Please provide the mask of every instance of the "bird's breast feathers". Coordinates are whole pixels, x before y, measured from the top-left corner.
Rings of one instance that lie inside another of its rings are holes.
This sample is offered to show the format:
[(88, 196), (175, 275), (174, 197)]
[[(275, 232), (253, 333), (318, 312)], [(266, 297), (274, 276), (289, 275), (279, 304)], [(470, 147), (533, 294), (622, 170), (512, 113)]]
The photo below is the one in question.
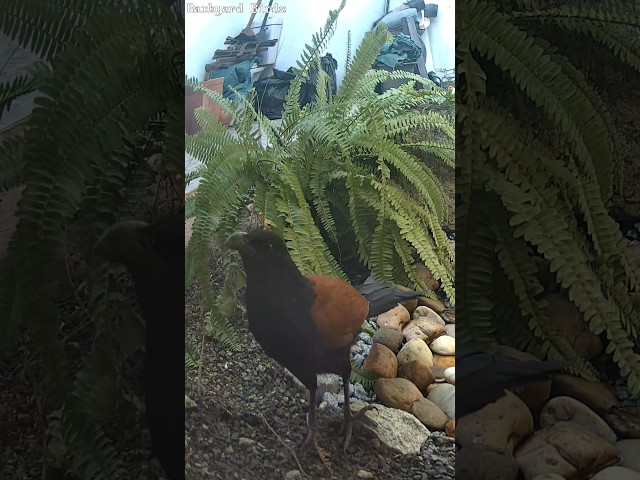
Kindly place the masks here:
[(345, 281), (329, 276), (318, 275), (307, 277), (310, 282), (315, 293), (315, 299), (310, 311), (311, 317), (319, 332), (333, 347), (340, 348), (348, 346), (359, 331), (363, 323), (366, 319), (369, 307), (368, 302), (358, 291)]

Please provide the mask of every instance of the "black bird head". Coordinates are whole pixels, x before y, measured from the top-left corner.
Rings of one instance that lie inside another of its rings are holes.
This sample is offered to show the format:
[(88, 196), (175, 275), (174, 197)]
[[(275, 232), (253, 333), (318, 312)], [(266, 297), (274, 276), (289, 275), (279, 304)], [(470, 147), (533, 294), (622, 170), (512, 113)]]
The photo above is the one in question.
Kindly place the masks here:
[(163, 216), (153, 223), (132, 220), (120, 222), (108, 228), (100, 238), (94, 248), (94, 255), (99, 258), (126, 266), (132, 276), (144, 315), (146, 317), (166, 316), (170, 310), (172, 317), (182, 310), (184, 305), (184, 215)]
[(277, 234), (271, 231), (263, 230), (255, 230), (248, 233), (242, 232), (237, 232), (228, 237), (225, 243), (225, 247), (238, 251), (242, 258), (246, 268), (248, 264), (255, 265), (259, 265), (263, 268), (268, 266), (283, 265), (295, 267), (285, 243)]
[(289, 255), (284, 241), (277, 235), (271, 231), (265, 230), (255, 230), (249, 233), (243, 232), (237, 232), (229, 236), (225, 243), (227, 247), (238, 251), (242, 254), (253, 255), (257, 255), (268, 252), (272, 253)]
[(276, 279), (289, 278), (289, 279), (301, 277), (302, 275), (290, 255), (284, 240), (271, 230), (254, 230), (248, 233), (238, 231), (225, 240), (225, 246), (233, 250), (237, 250), (242, 258), (242, 263), (247, 274), (247, 279), (252, 278), (256, 280), (269, 278), (272, 282)]
[(94, 249), (94, 256), (126, 266), (133, 272), (143, 269), (147, 270), (150, 268), (158, 272), (167, 269), (175, 270), (181, 268), (182, 260), (181, 250), (184, 246), (184, 219), (181, 215), (163, 217), (152, 223), (134, 220), (124, 221), (112, 226), (105, 231), (98, 241)]

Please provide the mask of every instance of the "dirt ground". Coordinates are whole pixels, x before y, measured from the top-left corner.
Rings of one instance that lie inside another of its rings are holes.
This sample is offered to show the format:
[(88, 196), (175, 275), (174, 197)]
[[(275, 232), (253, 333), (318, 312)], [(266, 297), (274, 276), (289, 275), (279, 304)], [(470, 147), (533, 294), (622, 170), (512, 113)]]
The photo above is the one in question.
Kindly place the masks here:
[[(215, 479), (340, 479), (372, 478), (379, 479), (436, 480), (454, 478), (454, 449), (453, 440), (437, 432), (424, 444), (419, 454), (404, 456), (385, 450), (376, 439), (364, 436), (355, 423), (353, 440), (346, 456), (342, 451), (343, 435), (339, 433), (342, 420), (341, 410), (318, 410), (318, 446), (302, 452), (298, 448), (306, 435), (307, 392), (298, 386), (285, 370), (264, 354), (247, 329), (246, 320), (239, 318), (234, 322), (239, 328), (241, 339), (239, 352), (226, 351), (213, 341), (205, 339), (201, 371), (196, 368), (187, 371), (186, 392), (196, 405), (185, 412), (186, 480)], [(199, 348), (202, 340), (203, 320), (196, 294), (192, 291), (187, 296), (186, 327), (187, 342)]]

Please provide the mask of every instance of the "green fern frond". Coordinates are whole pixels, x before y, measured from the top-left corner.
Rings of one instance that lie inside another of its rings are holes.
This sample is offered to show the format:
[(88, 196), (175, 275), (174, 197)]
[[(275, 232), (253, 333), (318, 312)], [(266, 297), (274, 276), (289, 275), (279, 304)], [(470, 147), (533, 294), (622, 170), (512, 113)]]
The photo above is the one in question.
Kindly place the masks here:
[(379, 22), (373, 30), (367, 33), (357, 50), (353, 59), (345, 73), (340, 90), (336, 97), (336, 102), (340, 102), (351, 97), (357, 89), (363, 76), (370, 70), (387, 38), (388, 31), (384, 23)]
[(347, 31), (347, 43), (346, 50), (345, 67), (345, 71), (349, 70), (352, 60), (352, 41), (351, 30)]
[(108, 438), (101, 427), (87, 418), (77, 414), (77, 410), (71, 404), (56, 411), (49, 415), (49, 450), (62, 467), (78, 478), (84, 478), (92, 480), (122, 479), (127, 478), (127, 470), (112, 442)]
[(334, 275), (340, 278), (346, 278), (336, 261), (323, 240), (317, 227), (311, 215), (310, 210), (297, 180), (288, 175), (284, 169), (282, 178), (287, 185), (282, 185), (279, 190), (281, 197), (276, 202), (278, 209), (285, 219), (284, 236), (285, 240), (292, 246), (291, 250), (292, 258), (300, 270), (305, 274), (321, 274)]
[(340, 13), (344, 8), (346, 4), (346, 0), (342, 0), (337, 10), (330, 10), (326, 23), (319, 31), (312, 36), (312, 45), (306, 44), (301, 55), (301, 61), (296, 62), (297, 67), (293, 67), (293, 71), (296, 75), (290, 85), (283, 109), (282, 126), (283, 140), (286, 144), (291, 138), (290, 128), (300, 119), (300, 93), (303, 82), (307, 79), (309, 70), (313, 64), (316, 58), (320, 57), (322, 52), (326, 47), (335, 30), (337, 20)]
[[(431, 90), (416, 91), (411, 83), (378, 96), (374, 86), (392, 77), (425, 82), (422, 77), (405, 72), (371, 72), (370, 67), (387, 35), (382, 25), (364, 39), (350, 65), (347, 86), (343, 83), (336, 96), (326, 95), (328, 76), (319, 69), (315, 101), (300, 108), (300, 84), (308, 80), (311, 67), (318, 69), (324, 45), (333, 32), (337, 12), (332, 12), (325, 26), (306, 48), (289, 89), (281, 125), (273, 124), (243, 98), (234, 107), (234, 127), (240, 124), (233, 138), (203, 108), (195, 112), (203, 131), (186, 138), (186, 151), (202, 164), (189, 180), (198, 175), (199, 183), (189, 207), (194, 216), (193, 235), (187, 250), (186, 279), (196, 278), (202, 289), (204, 305), (214, 305), (231, 293), (217, 293), (209, 286), (211, 273), (208, 264), (212, 242), (218, 243), (229, 225), (244, 228), (247, 222), (271, 228), (285, 239), (295, 265), (305, 274), (323, 273), (346, 278), (341, 262), (355, 253), (363, 265), (386, 279), (422, 287), (414, 266), (414, 260), (432, 264), (447, 294), (454, 300), (452, 252), (441, 226), (444, 208), (443, 189), (423, 158), (414, 156), (414, 152), (430, 151), (426, 157), (443, 163), (449, 159), (454, 137), (453, 116), (443, 113), (452, 107), (453, 97)], [(235, 214), (240, 200), (251, 206), (257, 218), (246, 218), (247, 213)], [(223, 106), (224, 98), (210, 91), (209, 98)], [(260, 135), (267, 136), (267, 145), (259, 142)]]
[(95, 14), (96, 10), (105, 7), (98, 3), (79, 0), (66, 0), (55, 5), (42, 0), (14, 3), (3, 3), (0, 12), (0, 30), (19, 44), (45, 60), (50, 60), (63, 50), (66, 44), (74, 39), (74, 32), (82, 28), (89, 15)]
[(15, 78), (11, 81), (0, 85), (0, 116), (5, 110), (9, 110), (13, 101), (22, 96), (36, 90), (38, 85), (38, 81), (32, 77), (27, 75), (23, 75)]
[(350, 381), (354, 383), (358, 383), (362, 385), (365, 389), (370, 390), (372, 389), (375, 383), (378, 378), (374, 373), (367, 371), (364, 367), (359, 364), (352, 358), (350, 358), (351, 372)]
[[(127, 4), (65, 0), (55, 5), (38, 0), (3, 2), (0, 6), (0, 28), (12, 39), (44, 60), (28, 73), (31, 80), (18, 79), (1, 92), (3, 107), (18, 95), (37, 88), (42, 95), (36, 98), (23, 135), (2, 144), (1, 187), (22, 186), (22, 198), (16, 213), (18, 221), (0, 277), (1, 354), (14, 346), (18, 331), (27, 327), (43, 381), (39, 403), (46, 413), (54, 411), (50, 421), (51, 459), (76, 478), (114, 479), (127, 478), (116, 442), (106, 436), (100, 419), (119, 406), (123, 387), (119, 370), (123, 358), (139, 347), (140, 338), (132, 334), (125, 340), (115, 334), (117, 327), (132, 333), (138, 319), (106, 271), (87, 269), (88, 308), (96, 327), (91, 350), (71, 369), (69, 347), (59, 333), (67, 314), (60, 309), (60, 297), (68, 287), (58, 277), (72, 250), (81, 271), (90, 260), (92, 248), (102, 228), (120, 218), (147, 216), (149, 212), (132, 211), (142, 202), (132, 202), (133, 195), (144, 196), (157, 181), (146, 160), (154, 153), (163, 153), (162, 171), (180, 173), (183, 153), (173, 135), (184, 93), (174, 74), (166, 74), (183, 42), (183, 34), (169, 5)], [(122, 323), (114, 322), (114, 311)]]
[[(505, 70), (536, 105), (540, 106), (565, 136), (573, 154), (588, 177), (598, 181), (603, 197), (610, 198), (612, 183), (612, 148), (607, 127), (599, 114), (601, 102), (593, 103), (596, 96), (589, 92), (585, 92), (586, 84), (578, 85), (562, 68), (569, 64), (558, 56), (552, 57), (525, 32), (514, 25), (503, 15), (486, 2), (479, 3), (473, 0), (469, 6), (469, 15), (474, 18), (475, 27), (471, 30), (469, 41), (472, 47), (488, 58), (493, 59), (497, 66)], [(563, 100), (570, 97), (574, 97), (572, 103)]]
[(546, 24), (554, 24), (568, 31), (591, 36), (595, 41), (608, 47), (614, 55), (618, 56), (622, 61), (631, 66), (640, 73), (640, 39), (625, 27), (640, 27), (640, 21), (630, 16), (606, 9), (595, 9), (591, 7), (570, 5), (552, 9), (515, 12), (513, 17), (536, 21)]
[(4, 191), (15, 186), (19, 185), (23, 178), (24, 172), (24, 163), (23, 159), (24, 149), (24, 145), (21, 139), (11, 138), (3, 141), (0, 145), (0, 191)]
[(189, 370), (195, 370), (199, 368), (201, 364), (201, 361), (197, 360), (194, 355), (193, 353), (185, 352), (185, 368)]

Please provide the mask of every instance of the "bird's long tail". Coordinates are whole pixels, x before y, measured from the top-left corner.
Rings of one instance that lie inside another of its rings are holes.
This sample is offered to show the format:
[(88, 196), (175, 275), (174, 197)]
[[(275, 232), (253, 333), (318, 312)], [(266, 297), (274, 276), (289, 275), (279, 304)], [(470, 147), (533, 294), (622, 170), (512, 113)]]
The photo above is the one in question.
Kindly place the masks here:
[(406, 291), (377, 281), (369, 276), (366, 281), (361, 285), (355, 287), (369, 302), (369, 311), (368, 316), (371, 317), (384, 313), (393, 308), (399, 303), (411, 300), (423, 295), (425, 295), (421, 292), (413, 291)]
[(550, 374), (559, 372), (565, 369), (570, 363), (559, 361), (521, 361), (505, 355), (491, 352), (465, 342), (460, 342), (456, 347), (456, 414), (460, 417), (472, 412), (502, 397), (506, 389), (522, 386), (537, 380), (548, 378)]

